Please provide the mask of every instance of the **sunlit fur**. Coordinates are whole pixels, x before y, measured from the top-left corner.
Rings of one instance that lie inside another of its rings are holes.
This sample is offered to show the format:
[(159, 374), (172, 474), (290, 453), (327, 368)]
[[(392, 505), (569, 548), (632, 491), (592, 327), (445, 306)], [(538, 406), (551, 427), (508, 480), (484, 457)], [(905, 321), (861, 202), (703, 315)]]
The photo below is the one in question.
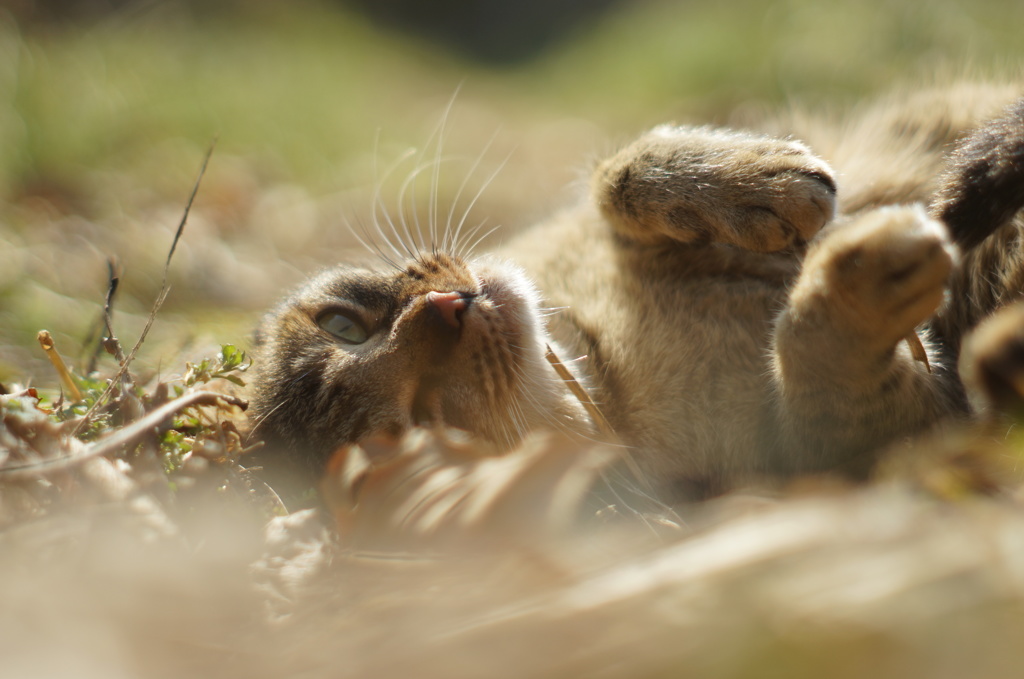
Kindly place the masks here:
[[(585, 432), (588, 426), (579, 406), (564, 389), (552, 388), (553, 375), (543, 353), (549, 340), (542, 324), (538, 294), (517, 266), (489, 256), (469, 261), (441, 252), (423, 254), (396, 271), (342, 267), (322, 272), (272, 311), (260, 332), (260, 389), (255, 404), (260, 429), (283, 439), (291, 449), (319, 464), (339, 445), (375, 434), (399, 434), (415, 423), (440, 422), (475, 432), (504, 450), (514, 445), (529, 431), (543, 425), (559, 425)], [(371, 334), (365, 343), (354, 345), (341, 342), (319, 327), (315, 320), (322, 310), (340, 307), (358, 314)], [(425, 299), (430, 291), (458, 291), (471, 298), (458, 329), (451, 327)]]
[[(763, 475), (837, 470), (863, 475), (886, 444), (968, 410), (956, 367), (962, 334), (1024, 290), (1019, 218), (1006, 224), (974, 207), (950, 233), (942, 222), (956, 206), (984, 204), (990, 192), (1010, 219), (1021, 203), (1019, 156), (1024, 137), (1024, 112), (1008, 114), (972, 137), (996, 140), (964, 146), (947, 161), (955, 142), (1012, 100), (1005, 87), (975, 87), (966, 106), (962, 87), (886, 102), (829, 125), (792, 116), (771, 126), (806, 136), (825, 156), (792, 139), (701, 127), (660, 126), (596, 166), (588, 199), (510, 240), (493, 258), (470, 258), (474, 236), (462, 232), (467, 218), (440, 220), (436, 204), (427, 230), (384, 213), (370, 242), (386, 263), (375, 269), (340, 268), (323, 273), (272, 310), (260, 329), (254, 407), (258, 433), (281, 440), (305, 459), (320, 461), (337, 445), (375, 433), (400, 431), (423, 417), (470, 430), (504, 449), (538, 426), (555, 426), (590, 436), (592, 425), (542, 357), (545, 344), (552, 343), (571, 365), (651, 478), (672, 496), (704, 496)], [(373, 335), (365, 345), (344, 346), (318, 328), (313, 320), (325, 304), (355, 305), (369, 320)], [(458, 291), (475, 296), (457, 333), (423, 302), (428, 291)], [(918, 327), (930, 357), (928, 365), (914, 359), (903, 339)], [(989, 163), (1003, 183), (971, 174), (972, 164)]]

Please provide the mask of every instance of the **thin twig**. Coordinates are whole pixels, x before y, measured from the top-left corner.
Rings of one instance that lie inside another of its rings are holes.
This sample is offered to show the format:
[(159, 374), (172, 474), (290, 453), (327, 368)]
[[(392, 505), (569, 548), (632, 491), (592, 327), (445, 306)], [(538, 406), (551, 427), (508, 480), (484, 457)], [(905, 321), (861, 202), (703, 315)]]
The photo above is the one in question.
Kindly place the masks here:
[[(112, 314), (113, 312), (113, 302), (117, 291), (119, 287), (121, 268), (119, 263), (115, 257), (108, 258), (108, 266), (109, 282), (103, 310), (103, 320), (106, 330), (106, 336), (108, 340), (114, 340), (116, 336), (113, 330)], [(119, 364), (124, 363), (126, 358), (120, 343), (121, 342), (114, 342), (115, 352), (114, 354)]]
[(87, 375), (92, 373), (96, 370), (100, 352), (104, 351), (105, 328), (108, 336), (112, 334), (111, 326), (112, 308), (115, 293), (119, 284), (120, 266), (116, 257), (110, 255), (107, 260), (108, 272), (108, 283), (107, 292), (103, 309), (91, 325), (82, 343), (84, 360), (84, 350), (91, 347), (84, 371)]
[(85, 414), (73, 432), (76, 436), (88, 423), (95, 412), (109, 397), (127, 371), (136, 354), (146, 338), (155, 319), (156, 315), (163, 304), (169, 292), (168, 280), (170, 263), (187, 221), (192, 206), (216, 144), (215, 138), (206, 154), (172, 242), (165, 264), (161, 288), (152, 308), (146, 324), (138, 340), (125, 359), (121, 363), (118, 371), (102, 394)]
[(647, 478), (640, 469), (628, 448), (624, 446), (616, 433), (601, 411), (582, 386), (560, 360), (549, 345), (546, 345), (546, 358), (560, 377), (590, 416), (599, 432), (611, 443), (621, 447), (624, 460), (627, 466), (638, 482), (646, 488), (648, 484)]
[(67, 396), (74, 402), (78, 402), (82, 400), (82, 395), (74, 381), (63, 359), (55, 347), (55, 343), (50, 333), (46, 330), (40, 330), (37, 336), (39, 343), (54, 367), (57, 373), (63, 388), (67, 392)]
[(118, 430), (114, 433), (89, 445), (76, 454), (19, 465), (13, 465), (0, 468), (0, 476), (9, 477), (16, 479), (35, 476), (50, 471), (61, 470), (93, 458), (114, 453), (123, 447), (137, 443), (142, 437), (152, 433), (155, 428), (179, 412), (189, 407), (226, 404), (245, 409), (249, 404), (240, 398), (220, 393), (205, 391), (196, 391), (184, 395), (159, 407), (133, 423)]
[(105, 350), (105, 342), (104, 327), (106, 331), (106, 337), (113, 337), (112, 324), (113, 304), (119, 283), (121, 268), (119, 261), (115, 256), (109, 256), (107, 260), (108, 274), (108, 285), (103, 309), (91, 326), (82, 344), (84, 348), (92, 347), (84, 373), (88, 375), (96, 371), (100, 353)]

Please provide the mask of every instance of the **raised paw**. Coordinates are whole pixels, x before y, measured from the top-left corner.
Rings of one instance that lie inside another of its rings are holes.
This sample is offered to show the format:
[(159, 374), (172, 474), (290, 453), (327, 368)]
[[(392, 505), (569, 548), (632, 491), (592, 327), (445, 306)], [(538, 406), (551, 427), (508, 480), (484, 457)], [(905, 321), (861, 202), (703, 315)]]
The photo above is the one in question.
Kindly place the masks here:
[(1019, 419), (1024, 418), (1024, 302), (1019, 302), (1000, 309), (980, 324), (965, 340), (960, 360), (960, 371), (964, 381), (971, 389), (974, 395), (982, 398), (984, 404), (994, 406), (998, 411)]
[(836, 187), (829, 166), (799, 142), (716, 129), (659, 126), (598, 166), (593, 179), (593, 197), (599, 209), (620, 234), (637, 242), (724, 243), (752, 251), (776, 252), (808, 241), (834, 216)]
[(835, 227), (818, 242), (805, 261), (800, 280), (791, 298), (796, 305), (825, 307), (822, 311), (853, 332), (887, 344), (895, 343), (934, 313), (942, 301), (946, 282), (954, 264), (956, 253), (944, 226), (928, 217), (921, 207), (884, 207)]

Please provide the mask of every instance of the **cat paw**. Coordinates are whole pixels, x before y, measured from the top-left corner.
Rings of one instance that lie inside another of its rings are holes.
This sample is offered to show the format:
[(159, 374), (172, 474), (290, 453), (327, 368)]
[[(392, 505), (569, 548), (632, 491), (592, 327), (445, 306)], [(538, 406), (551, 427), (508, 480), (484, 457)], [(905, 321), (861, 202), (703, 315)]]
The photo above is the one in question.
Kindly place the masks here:
[(638, 242), (724, 243), (752, 251), (774, 252), (807, 242), (834, 216), (836, 188), (830, 167), (799, 142), (716, 129), (660, 126), (598, 166), (593, 179), (593, 200), (618, 233)]
[(959, 369), (965, 383), (973, 391), (972, 395), (982, 397), (984, 405), (991, 405), (998, 411), (1018, 419), (1024, 418), (1024, 302), (1017, 302), (1001, 309), (985, 320), (965, 339), (961, 356)]
[(936, 311), (943, 298), (946, 282), (955, 262), (956, 251), (944, 226), (928, 217), (922, 207), (889, 207), (875, 210), (837, 227), (823, 238), (807, 257), (801, 279), (804, 288), (811, 287), (828, 309), (829, 315), (839, 315), (847, 321), (844, 325), (886, 343), (894, 343), (908, 334)]

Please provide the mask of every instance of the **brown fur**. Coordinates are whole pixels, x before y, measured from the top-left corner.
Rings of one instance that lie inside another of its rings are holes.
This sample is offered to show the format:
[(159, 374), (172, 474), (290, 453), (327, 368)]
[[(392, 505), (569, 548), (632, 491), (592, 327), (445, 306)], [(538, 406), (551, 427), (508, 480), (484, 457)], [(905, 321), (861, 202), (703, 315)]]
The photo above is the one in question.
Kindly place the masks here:
[[(530, 272), (547, 306), (563, 309), (545, 322), (531, 286), (512, 264), (425, 252), (391, 271), (328, 271), (281, 304), (261, 328), (255, 403), (259, 429), (318, 462), (340, 443), (430, 418), (468, 429), (506, 448), (530, 429), (547, 424), (590, 435), (591, 425), (543, 360), (543, 345), (551, 343), (564, 358), (587, 357), (571, 365), (648, 474), (675, 495), (706, 495), (761, 475), (833, 470), (863, 475), (885, 444), (967, 410), (956, 366), (961, 337), (981, 319), (1024, 291), (1019, 219), (1007, 224), (1024, 201), (1019, 166), (1024, 113), (1013, 110), (975, 134), (946, 162), (952, 144), (1010, 101), (1005, 88), (975, 88), (968, 106), (958, 88), (879, 105), (833, 127), (808, 126), (808, 137), (819, 136), (834, 168), (797, 141), (707, 128), (659, 127), (600, 164), (593, 175), (591, 199), (518, 236), (497, 254)], [(315, 325), (315, 317), (325, 303), (364, 307), (373, 335), (357, 349), (343, 346)], [(436, 310), (422, 300), (428, 291), (458, 291), (471, 300), (456, 329), (429, 319)], [(921, 324), (930, 364), (915, 361), (902, 339)], [(416, 411), (427, 395), (442, 404), (426, 413)], [(956, 221), (952, 236), (938, 219)], [(915, 203), (934, 199), (931, 214)], [(990, 196), (1001, 208), (982, 210)], [(953, 239), (970, 249), (962, 258)]]

